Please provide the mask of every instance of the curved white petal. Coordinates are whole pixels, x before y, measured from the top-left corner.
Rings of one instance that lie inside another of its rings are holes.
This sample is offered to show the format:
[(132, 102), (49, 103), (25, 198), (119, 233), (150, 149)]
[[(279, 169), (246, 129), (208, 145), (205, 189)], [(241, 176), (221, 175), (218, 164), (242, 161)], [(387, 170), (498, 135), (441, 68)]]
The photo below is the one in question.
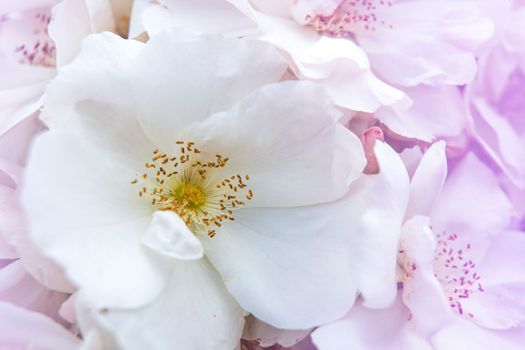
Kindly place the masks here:
[(171, 211), (156, 211), (153, 215), (152, 220), (142, 239), (143, 243), (152, 250), (162, 255), (175, 258), (181, 260), (193, 260), (201, 258), (204, 252), (203, 246), (199, 240), (188, 228), (182, 219), (175, 213)]
[(397, 292), (397, 279), (395, 274), (398, 242), (409, 196), (409, 181), (407, 172), (398, 154), (389, 146), (382, 142), (375, 142), (375, 154), (378, 161), (380, 170), (378, 174), (366, 176), (354, 184), (358, 188), (362, 187), (358, 192), (363, 201), (359, 205), (365, 206), (365, 212), (357, 229), (359, 233), (353, 236), (353, 245), (354, 249), (353, 266), (354, 273), (359, 279), (359, 289), (363, 298), (363, 303), (366, 307), (375, 308), (384, 308), (389, 306), (393, 301)]
[(91, 312), (96, 321), (114, 335), (116, 342), (123, 348), (133, 350), (140, 350), (144, 349), (161, 350), (176, 347), (182, 349), (207, 350), (233, 350), (239, 343), (244, 323), (245, 313), (232, 298), (225, 288), (218, 274), (205, 258), (197, 261), (185, 262), (177, 262), (170, 277), (170, 281), (163, 293), (152, 303), (137, 309), (115, 310), (91, 310), (82, 312)]
[[(131, 77), (136, 68), (135, 64), (138, 56), (144, 45), (136, 40), (126, 40), (108, 32), (100, 34), (92, 34), (83, 41), (81, 51), (76, 58), (73, 63), (61, 68), (59, 74), (47, 88), (44, 104), (44, 109), (42, 118), (50, 128), (66, 128), (79, 122), (74, 116), (77, 115), (76, 108), (78, 102), (109, 106), (118, 114), (124, 116), (130, 122), (137, 112), (135, 99), (131, 92)], [(105, 118), (99, 118), (100, 123)], [(99, 131), (104, 130), (101, 126)]]
[(85, 0), (66, 0), (57, 4), (53, 10), (53, 18), (48, 27), (49, 36), (52, 38), (56, 48), (56, 56), (57, 66), (61, 66), (72, 61), (80, 50), (81, 40), (92, 32), (90, 20)]
[(439, 197), (447, 175), (447, 161), (445, 153), (446, 146), (445, 142), (441, 141), (432, 145), (424, 154), (412, 178), (410, 186), (410, 198), (405, 218), (409, 219), (415, 215), (424, 215), (429, 216), (436, 201)]
[[(365, 52), (357, 45), (352, 41), (339, 38), (333, 38), (324, 36), (320, 36), (317, 40), (307, 47), (298, 58), (298, 64), (306, 66), (313, 70), (324, 71), (322, 76), (326, 77), (338, 72), (339, 65), (346, 63), (348, 69), (351, 67), (357, 69), (365, 70), (371, 68)], [(303, 74), (310, 77), (308, 73), (301, 70)], [(316, 76), (310, 76), (313, 78)], [(344, 61), (349, 60), (349, 62)]]
[(169, 263), (145, 250), (141, 243), (141, 237), (150, 222), (151, 209), (147, 203), (139, 199), (136, 189), (129, 182), (135, 175), (134, 169), (117, 157), (112, 157), (111, 153), (102, 153), (90, 144), (83, 142), (77, 137), (56, 131), (49, 131), (36, 140), (31, 159), (27, 167), (25, 183), (22, 194), (32, 237), (45, 254), (59, 262), (65, 269), (68, 276), (78, 287), (82, 287), (88, 295), (103, 305), (135, 306), (148, 302), (157, 295), (165, 285)]
[(284, 207), (320, 203), (340, 198), (347, 190), (349, 184), (360, 176), (365, 164), (365, 159), (361, 143), (356, 136), (337, 123), (340, 114), (321, 88), (309, 82), (287, 82), (265, 86), (244, 99), (230, 111), (214, 115), (207, 120), (194, 126), (188, 132), (206, 155), (207, 151), (212, 158), (216, 152), (230, 158), (228, 167), (223, 170), (225, 178), (232, 175), (228, 171), (250, 176), (249, 187), (253, 189), (254, 197), (247, 205), (252, 206), (271, 206)]
[(160, 4), (151, 2), (143, 7), (142, 13), (136, 14), (141, 17), (144, 27), (151, 37), (165, 30), (173, 28), (181, 28), (199, 33), (216, 34), (241, 34), (247, 32), (252, 31), (256, 28), (254, 23), (237, 9), (226, 1), (220, 0), (164, 0), (162, 5)]
[(259, 208), (238, 210), (235, 214), (235, 222), (226, 224), (213, 238), (203, 238), (206, 254), (221, 275), (228, 289), (243, 308), (261, 320), (277, 328), (290, 329), (306, 329), (342, 317), (352, 305), (357, 294), (356, 271), (352, 269), (352, 249), (350, 238), (361, 233), (350, 223), (358, 221), (363, 209), (354, 202), (351, 193), (338, 202), (309, 207), (287, 208)]
[(387, 306), (393, 301), (397, 289), (395, 272), (398, 237), (408, 197), (408, 180), (401, 161), (392, 149), (381, 143), (376, 149), (383, 174), (367, 176), (353, 183), (345, 197), (337, 201), (315, 206), (290, 208), (263, 208), (243, 209), (236, 212), (235, 222), (227, 224), (214, 238), (204, 240), (206, 254), (222, 275), (227, 287), (243, 307), (261, 320), (279, 328), (305, 329), (342, 317), (352, 305), (358, 291), (364, 295), (368, 303), (376, 307)]
[(402, 112), (408, 108), (412, 102), (403, 92), (387, 84), (378, 78), (369, 70), (361, 70), (357, 71), (349, 69), (345, 67), (341, 67), (330, 76), (322, 79), (313, 80), (317, 83), (325, 87), (338, 105), (354, 110), (372, 113), (379, 109), (382, 106), (394, 108)]
[(370, 70), (370, 65), (366, 55), (359, 46), (348, 40), (344, 39), (321, 36), (309, 28), (302, 27), (290, 19), (275, 17), (256, 12), (256, 19), (262, 33), (259, 38), (287, 52), (291, 59), (290, 65), (296, 68), (298, 75), (303, 78), (313, 80), (322, 85), (327, 89), (338, 105), (354, 110), (372, 112), (378, 109), (381, 105), (394, 106), (398, 108), (406, 108), (410, 103), (405, 94), (378, 79)]
[(139, 120), (147, 135), (167, 152), (175, 147), (176, 138), (185, 136), (183, 131), (190, 125), (203, 120), (216, 112), (227, 110), (243, 97), (262, 85), (279, 80), (285, 71), (286, 67), (283, 61), (272, 47), (255, 41), (222, 38), (205, 36), (201, 37), (179, 32), (164, 32), (151, 39), (140, 56), (136, 69), (136, 78), (133, 84), (136, 98), (140, 109)]
[(52, 130), (60, 130), (73, 134), (75, 139), (86, 142), (89, 149), (106, 157), (113, 157), (113, 161), (129, 168), (126, 180), (131, 180), (137, 172), (144, 168), (144, 162), (150, 158), (151, 151), (157, 147), (144, 135), (137, 120), (137, 107), (130, 87), (137, 57), (144, 44), (130, 40), (126, 40), (109, 33), (90, 35), (83, 43), (83, 49), (73, 63), (61, 69), (56, 79), (49, 85), (45, 100), (43, 118)]
[(129, 25), (129, 14), (131, 7), (131, 0), (120, 0), (116, 1), (108, 0), (65, 0), (56, 5), (53, 9), (53, 19), (49, 25), (48, 30), (50, 36), (55, 43), (57, 55), (57, 64), (59, 67), (71, 62), (80, 50), (82, 40), (90, 34), (104, 32), (104, 31), (117, 32), (123, 36), (127, 35), (127, 29)]
[(13, 233), (14, 235), (13, 239), (15, 240), (16, 248), (21, 261), (24, 265), (26, 270), (30, 274), (40, 283), (44, 286), (50, 289), (62, 292), (71, 293), (76, 289), (66, 277), (63, 268), (56, 263), (55, 261), (44, 255), (37, 245), (32, 240), (26, 224), (24, 224), (23, 229)]

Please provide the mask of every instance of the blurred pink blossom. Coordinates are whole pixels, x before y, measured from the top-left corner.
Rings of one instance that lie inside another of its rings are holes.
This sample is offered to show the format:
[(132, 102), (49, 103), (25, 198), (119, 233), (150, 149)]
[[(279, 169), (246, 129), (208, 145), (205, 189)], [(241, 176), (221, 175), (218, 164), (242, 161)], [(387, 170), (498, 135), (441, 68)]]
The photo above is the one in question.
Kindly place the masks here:
[[(424, 155), (412, 178), (411, 196), (401, 237), (398, 257), (400, 285), (399, 295), (392, 307), (376, 311), (361, 305), (356, 307), (341, 321), (320, 328), (312, 334), (314, 342), (320, 350), (357, 349), (463, 349), (472, 348), (489, 350), (502, 346), (506, 349), (521, 349), (525, 322), (525, 303), (522, 297), (525, 287), (525, 282), (519, 266), (524, 265), (525, 233), (513, 231), (510, 226), (513, 213), (510, 201), (498, 184), (498, 177), (473, 154), (469, 154), (457, 165), (445, 180), (447, 166), (444, 154), (444, 143), (433, 145)], [(382, 327), (373, 326), (380, 323)]]

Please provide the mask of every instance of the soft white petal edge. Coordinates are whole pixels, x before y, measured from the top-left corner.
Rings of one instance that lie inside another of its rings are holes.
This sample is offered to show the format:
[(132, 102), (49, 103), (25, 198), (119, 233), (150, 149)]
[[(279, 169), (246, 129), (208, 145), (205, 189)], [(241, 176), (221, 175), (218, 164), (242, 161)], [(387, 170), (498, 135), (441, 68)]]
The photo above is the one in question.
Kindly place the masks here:
[(189, 229), (181, 218), (175, 213), (171, 211), (156, 211), (149, 226), (141, 241), (148, 247), (159, 254), (174, 258), (181, 260), (193, 260), (201, 258), (204, 252), (204, 249), (200, 241)]
[(359, 289), (363, 298), (363, 305), (372, 308), (386, 308), (393, 302), (397, 292), (397, 278), (395, 273), (397, 262), (397, 247), (403, 221), (409, 197), (409, 180), (407, 171), (399, 155), (389, 146), (385, 143), (377, 141), (374, 149), (379, 165), (380, 173), (364, 177), (362, 186), (366, 186), (364, 193), (364, 203), (366, 210), (359, 227), (360, 234), (354, 236), (353, 246), (360, 248), (354, 254), (353, 261), (355, 262), (354, 273), (359, 270)]
[(410, 200), (407, 208), (406, 219), (410, 219), (413, 215), (430, 215), (434, 204), (439, 197), (447, 175), (447, 162), (445, 153), (446, 145), (443, 140), (432, 145), (424, 154), (415, 172), (410, 185)]
[(102, 311), (93, 309), (79, 300), (80, 316), (84, 330), (104, 329), (107, 343), (115, 342), (122, 348), (130, 350), (162, 350), (171, 348), (175, 345), (181, 349), (204, 350), (234, 350), (239, 344), (246, 314), (229, 294), (220, 277), (206, 258), (194, 261), (176, 261), (169, 284), (162, 294), (152, 303), (136, 309), (107, 309)]

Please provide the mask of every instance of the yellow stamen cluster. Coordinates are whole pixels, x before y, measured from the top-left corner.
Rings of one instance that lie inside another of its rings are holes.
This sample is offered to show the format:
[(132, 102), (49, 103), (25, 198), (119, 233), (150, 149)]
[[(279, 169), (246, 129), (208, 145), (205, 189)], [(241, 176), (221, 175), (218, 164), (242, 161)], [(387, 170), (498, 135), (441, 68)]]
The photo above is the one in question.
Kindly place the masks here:
[(250, 179), (248, 175), (242, 176), (238, 174), (217, 180), (212, 174), (219, 169), (227, 167), (229, 158), (217, 154), (213, 160), (207, 160), (201, 159), (201, 151), (196, 147), (194, 142), (177, 141), (178, 155), (174, 156), (169, 156), (157, 149), (153, 151), (151, 161), (144, 164), (146, 171), (138, 174), (131, 184), (140, 186), (139, 197), (149, 197), (152, 206), (160, 210), (172, 210), (180, 216), (193, 233), (207, 232), (208, 236), (213, 237), (224, 221), (234, 221), (233, 212), (244, 205), (253, 198), (253, 191), (247, 187), (246, 183)]

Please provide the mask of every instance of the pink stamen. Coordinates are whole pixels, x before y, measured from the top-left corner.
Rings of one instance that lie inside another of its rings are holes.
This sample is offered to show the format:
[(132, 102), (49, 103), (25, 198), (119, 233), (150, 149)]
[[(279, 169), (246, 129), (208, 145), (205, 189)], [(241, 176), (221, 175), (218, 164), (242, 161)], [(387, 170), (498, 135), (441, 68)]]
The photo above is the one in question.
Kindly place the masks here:
[[(464, 312), (464, 307), (459, 300), (469, 299), (472, 294), (485, 291), (479, 281), (481, 277), (475, 270), (476, 264), (465, 255), (471, 248), (470, 242), (464, 247), (457, 247), (460, 243), (456, 234), (447, 235), (444, 233), (437, 235), (437, 245), (434, 266), (436, 271), (435, 276), (440, 282), (448, 296), (450, 307), (461, 315), (465, 315), (473, 319), (474, 314), (469, 312)], [(450, 264), (455, 259), (464, 262), (459, 266)]]
[(34, 17), (37, 23), (37, 28), (32, 32), (35, 38), (33, 43), (30, 44), (24, 43), (15, 48), (15, 53), (19, 56), (18, 63), (36, 66), (49, 67), (54, 67), (56, 63), (56, 49), (54, 44), (48, 34), (48, 26), (51, 20), (51, 15), (46, 13), (38, 12)]
[[(378, 0), (342, 0), (339, 6), (335, 9), (333, 13), (329, 15), (315, 14), (306, 16), (305, 20), (307, 24), (314, 27), (316, 31), (322, 34), (335, 37), (351, 37), (357, 31), (376, 31), (379, 25), (386, 26), (385, 20), (378, 20), (377, 11), (379, 7), (392, 6), (392, 1)], [(387, 26), (392, 29), (392, 24)]]

